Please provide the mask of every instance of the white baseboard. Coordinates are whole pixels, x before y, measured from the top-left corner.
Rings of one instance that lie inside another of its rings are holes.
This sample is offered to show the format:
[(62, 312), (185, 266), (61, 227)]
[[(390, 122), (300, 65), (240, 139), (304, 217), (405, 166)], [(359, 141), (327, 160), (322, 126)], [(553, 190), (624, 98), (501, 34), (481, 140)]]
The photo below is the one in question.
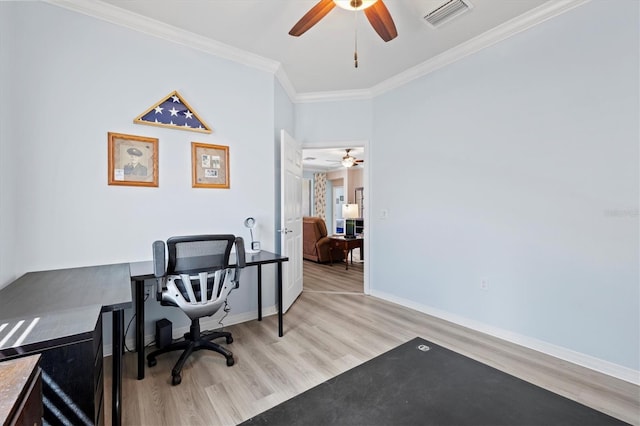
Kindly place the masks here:
[[(635, 370), (559, 346), (495, 327), (425, 305), (419, 304), (412, 301), (394, 296), (384, 292), (372, 290), (370, 295), (427, 314), (476, 331), (496, 337), (504, 340), (590, 369), (628, 382), (640, 386), (640, 371)], [(227, 316), (224, 320), (224, 325), (228, 326), (257, 319), (257, 313), (253, 312)], [(219, 329), (219, 315), (201, 320), (201, 329)], [(173, 338), (179, 338), (189, 331), (189, 325), (173, 329)], [(263, 309), (263, 317), (277, 314), (277, 310), (275, 306)], [(135, 348), (135, 336), (126, 337), (127, 348)], [(103, 347), (104, 357), (112, 355), (112, 343)], [(144, 342), (145, 346), (154, 341), (155, 335), (145, 335)]]
[(635, 370), (562, 347), (495, 327), (428, 306), (416, 303), (412, 301), (394, 296), (384, 292), (372, 290), (371, 295), (378, 298), (424, 313), (479, 332), (493, 336), (501, 339), (572, 363), (640, 386), (640, 371)]
[[(224, 327), (258, 319), (257, 312), (248, 312), (235, 315), (230, 314), (223, 320)], [(202, 330), (212, 330), (220, 328), (219, 320), (222, 314), (218, 313), (211, 317), (201, 319), (200, 324)], [(182, 338), (185, 333), (189, 332), (190, 326), (188, 325), (178, 328), (173, 328), (172, 335), (173, 339)], [(275, 306), (263, 308), (263, 318), (277, 314), (277, 310)], [(112, 343), (103, 345), (103, 357), (111, 356), (113, 351)], [(125, 339), (127, 347), (133, 350), (135, 347), (135, 335), (131, 335)], [(155, 340), (155, 335), (144, 335), (144, 344), (145, 346), (151, 343)]]

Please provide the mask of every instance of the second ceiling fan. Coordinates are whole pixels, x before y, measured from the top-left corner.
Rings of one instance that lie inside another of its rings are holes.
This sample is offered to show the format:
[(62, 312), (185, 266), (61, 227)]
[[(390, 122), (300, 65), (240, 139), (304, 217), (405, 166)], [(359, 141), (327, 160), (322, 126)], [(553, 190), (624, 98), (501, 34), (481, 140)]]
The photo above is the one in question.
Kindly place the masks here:
[(346, 153), (346, 155), (342, 157), (342, 160), (340, 160), (341, 165), (347, 168), (353, 167), (364, 162), (364, 160), (357, 159), (356, 157), (350, 155), (350, 153), (351, 149), (345, 149)]
[(293, 27), (288, 33), (293, 36), (299, 36), (303, 34), (312, 27), (332, 10), (337, 5), (345, 9), (357, 11), (358, 10), (363, 10), (368, 20), (374, 29), (383, 40), (387, 42), (397, 37), (397, 31), (393, 20), (388, 10), (382, 0), (320, 0), (317, 4), (306, 13)]

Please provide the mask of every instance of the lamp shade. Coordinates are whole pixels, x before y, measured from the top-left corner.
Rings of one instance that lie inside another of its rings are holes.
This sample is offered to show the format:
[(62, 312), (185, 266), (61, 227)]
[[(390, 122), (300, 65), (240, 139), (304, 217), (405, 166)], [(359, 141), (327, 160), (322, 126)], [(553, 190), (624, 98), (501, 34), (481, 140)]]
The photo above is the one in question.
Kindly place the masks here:
[(344, 219), (354, 219), (359, 217), (359, 212), (358, 205), (356, 204), (343, 204), (342, 209), (342, 214)]

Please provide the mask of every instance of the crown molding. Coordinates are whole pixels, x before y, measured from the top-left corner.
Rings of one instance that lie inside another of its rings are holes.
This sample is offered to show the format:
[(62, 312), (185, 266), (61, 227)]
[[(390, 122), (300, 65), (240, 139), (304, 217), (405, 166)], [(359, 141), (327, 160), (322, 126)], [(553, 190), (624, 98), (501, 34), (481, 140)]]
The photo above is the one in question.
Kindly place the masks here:
[(370, 99), (406, 84), (490, 46), (586, 3), (591, 0), (550, 0), (536, 8), (451, 49), (431, 59), (398, 74), (368, 89), (337, 91), (297, 93), (280, 62), (251, 53), (228, 45), (125, 10), (100, 1), (90, 0), (44, 0), (45, 2), (172, 42), (177, 43), (220, 57), (274, 74), (293, 103), (304, 103), (361, 100)]
[(90, 0), (43, 0), (47, 3), (80, 13), (140, 32), (149, 35), (173, 42), (251, 67), (275, 74), (280, 65), (278, 61), (263, 57), (193, 33), (189, 32), (167, 24), (120, 8), (100, 1)]
[(294, 102), (299, 103), (328, 102), (333, 101), (342, 101), (361, 100), (372, 99), (373, 95), (370, 89), (361, 89), (359, 90), (331, 91), (323, 92), (310, 92), (298, 94), (296, 96)]
[(550, 0), (540, 6), (486, 32), (438, 55), (433, 58), (392, 77), (375, 86), (371, 90), (374, 97), (401, 86), (472, 54), (484, 49), (570, 10), (586, 3), (591, 0)]
[(288, 76), (280, 64), (275, 73), (275, 77), (280, 83), (284, 90), (288, 96), (291, 102), (295, 102), (297, 94), (295, 88), (288, 77)]

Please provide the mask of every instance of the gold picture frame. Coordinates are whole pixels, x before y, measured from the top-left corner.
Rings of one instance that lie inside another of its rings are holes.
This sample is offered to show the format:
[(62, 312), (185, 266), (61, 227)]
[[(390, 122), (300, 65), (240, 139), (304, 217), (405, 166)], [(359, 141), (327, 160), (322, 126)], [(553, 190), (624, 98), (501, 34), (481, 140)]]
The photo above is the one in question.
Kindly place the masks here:
[(229, 159), (229, 146), (207, 144), (196, 142), (192, 142), (192, 187), (197, 188), (219, 188), (226, 189), (230, 188)]
[(108, 132), (108, 184), (112, 185), (158, 187), (158, 139), (156, 138)]

